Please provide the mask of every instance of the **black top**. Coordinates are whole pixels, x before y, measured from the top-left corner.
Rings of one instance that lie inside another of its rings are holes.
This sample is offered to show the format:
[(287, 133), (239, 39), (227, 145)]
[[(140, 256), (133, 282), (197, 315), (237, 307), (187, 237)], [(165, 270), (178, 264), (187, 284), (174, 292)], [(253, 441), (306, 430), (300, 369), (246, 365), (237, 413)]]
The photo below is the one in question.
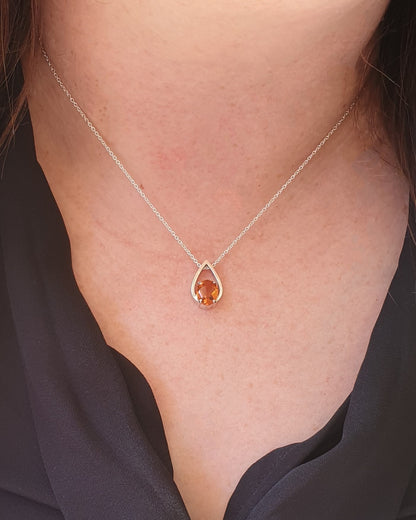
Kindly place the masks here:
[[(7, 520), (123, 520), (189, 519), (180, 495), (173, 481), (171, 462), (158, 409), (148, 383), (133, 364), (106, 344), (95, 320), (77, 287), (72, 270), (68, 237), (59, 211), (35, 156), (30, 122), (27, 118), (7, 156), (0, 186), (0, 391), (0, 518)], [(224, 520), (379, 520), (416, 519), (416, 325), (415, 248), (408, 230), (398, 267), (371, 337), (367, 352), (352, 392), (327, 425), (306, 441), (275, 449), (253, 464), (243, 475), (228, 504)], [(414, 230), (414, 211), (411, 207), (409, 221)]]

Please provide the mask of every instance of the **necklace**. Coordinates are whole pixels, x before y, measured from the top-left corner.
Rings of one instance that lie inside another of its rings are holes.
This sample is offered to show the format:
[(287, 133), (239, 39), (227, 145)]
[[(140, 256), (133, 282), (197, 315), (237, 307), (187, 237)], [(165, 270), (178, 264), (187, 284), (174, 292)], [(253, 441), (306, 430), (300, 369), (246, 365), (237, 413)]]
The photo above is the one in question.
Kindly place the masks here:
[(207, 259), (200, 263), (198, 260), (157, 209), (124, 166), (118, 157), (112, 150), (65, 85), (54, 67), (45, 49), (41, 47), (42, 54), (55, 80), (70, 102), (114, 162), (145, 202), (171, 235), (182, 248), (198, 268), (192, 280), (191, 287), (191, 294), (194, 300), (199, 304), (200, 308), (209, 309), (216, 305), (223, 295), (223, 288), (221, 280), (214, 268), (232, 249), (251, 228), (264, 214), (322, 148), (342, 124), (351, 112), (356, 102), (353, 102), (339, 120), (279, 189), (217, 258), (211, 264)]

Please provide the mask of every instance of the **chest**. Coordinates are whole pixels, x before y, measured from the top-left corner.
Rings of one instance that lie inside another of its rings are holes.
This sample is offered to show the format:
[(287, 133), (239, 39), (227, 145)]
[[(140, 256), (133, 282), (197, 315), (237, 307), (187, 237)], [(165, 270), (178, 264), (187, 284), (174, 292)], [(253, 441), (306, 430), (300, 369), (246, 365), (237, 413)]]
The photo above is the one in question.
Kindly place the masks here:
[[(228, 501), (239, 480), (248, 467), (273, 449), (306, 439), (323, 427), (351, 392), (369, 343), (370, 336), (397, 266), (406, 228), (408, 191), (392, 175), (384, 176), (378, 172), (361, 190), (348, 185), (352, 178), (340, 173), (337, 180), (331, 175), (325, 189), (311, 186), (287, 211), (281, 206), (278, 218), (260, 222), (217, 267), (225, 291), (216, 309), (200, 310), (190, 295), (190, 285), (195, 272), (194, 266), (156, 220), (147, 219), (147, 208), (131, 207), (133, 218), (120, 225), (99, 204), (82, 212), (67, 196), (61, 205), (71, 243), (73, 267), (77, 282), (108, 343), (132, 362), (144, 375), (152, 388), (162, 418), (173, 466), (175, 480), (192, 520), (222, 520)], [(195, 225), (183, 219), (184, 236), (193, 236)], [(223, 221), (217, 221), (213, 227), (220, 230)]]
[[(222, 519), (228, 501), (240, 478), (250, 465), (275, 448), (307, 439), (326, 424), (351, 391), (367, 349), (371, 333), (393, 276), (400, 248), (400, 240), (389, 256), (373, 250), (371, 256), (358, 245), (353, 247), (353, 239), (336, 241), (333, 236), (332, 249), (319, 240), (289, 252), (281, 251), (261, 258), (261, 269), (244, 270), (246, 265), (256, 265), (255, 258), (245, 257), (245, 263), (225, 263), (217, 268), (224, 285), (224, 295), (217, 307), (209, 311), (200, 310), (189, 295), (189, 287), (193, 274), (186, 265), (173, 267), (168, 260), (156, 270), (120, 270), (116, 267), (123, 256), (120, 250), (105, 261), (97, 255), (88, 255), (95, 266), (94, 274), (85, 258), (74, 254), (74, 266), (78, 282), (109, 344), (130, 360), (146, 377), (154, 393), (162, 418), (173, 464), (175, 481), (193, 520)], [(153, 263), (142, 253), (143, 266)]]

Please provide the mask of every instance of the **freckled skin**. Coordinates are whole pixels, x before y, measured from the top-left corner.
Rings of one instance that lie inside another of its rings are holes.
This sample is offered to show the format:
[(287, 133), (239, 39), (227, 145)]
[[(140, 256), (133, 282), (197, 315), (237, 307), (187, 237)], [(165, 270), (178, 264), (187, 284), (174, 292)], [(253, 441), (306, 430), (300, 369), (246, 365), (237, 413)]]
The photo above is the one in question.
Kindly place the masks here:
[[(396, 266), (406, 227), (408, 191), (391, 162), (379, 158), (392, 153), (387, 144), (383, 150), (373, 149), (363, 117), (357, 113), (358, 127), (351, 118), (272, 208), (217, 267), (225, 295), (211, 312), (200, 311), (189, 290), (196, 268), (107, 157), (53, 81), (42, 61), (35, 68), (29, 101), (38, 159), (54, 194), (69, 233), (75, 278), (108, 343), (132, 361), (150, 382), (162, 415), (174, 469), (174, 476), (192, 520), (222, 520), (228, 500), (244, 470), (271, 449), (308, 438), (327, 422), (352, 388), (376, 320)], [(215, 259), (297, 167), (342, 114), (354, 95), (357, 59), (388, 4), (387, 0), (128, 0), (115, 2), (42, 0), (45, 45), (62, 78), (146, 194), (201, 261)]]
[[(122, 154), (125, 163), (142, 182), (161, 196), (180, 187), (188, 195), (176, 203), (175, 210), (194, 215), (197, 203), (187, 193), (197, 189), (222, 189), (233, 193), (232, 204), (256, 208), (277, 188), (325, 134), (352, 98), (355, 81), (355, 66), (360, 52), (387, 5), (387, 0), (317, 0), (297, 2), (285, 1), (232, 0), (210, 2), (209, 8), (202, 1), (184, 2), (178, 0), (133, 2), (129, 0), (102, 3), (73, 1), (70, 10), (57, 0), (44, 0), (43, 5), (45, 42), (70, 88), (76, 87), (77, 97), (93, 119), (99, 121), (101, 131)], [(91, 140), (82, 139), (78, 148), (81, 153), (78, 162), (97, 145)], [(80, 140), (78, 129), (67, 140), (70, 146)], [(199, 213), (203, 222), (213, 221), (212, 215)], [(68, 106), (60, 96), (57, 100), (66, 114)], [(240, 226), (240, 220), (229, 223), (232, 230)], [(46, 85), (54, 96), (55, 87)]]

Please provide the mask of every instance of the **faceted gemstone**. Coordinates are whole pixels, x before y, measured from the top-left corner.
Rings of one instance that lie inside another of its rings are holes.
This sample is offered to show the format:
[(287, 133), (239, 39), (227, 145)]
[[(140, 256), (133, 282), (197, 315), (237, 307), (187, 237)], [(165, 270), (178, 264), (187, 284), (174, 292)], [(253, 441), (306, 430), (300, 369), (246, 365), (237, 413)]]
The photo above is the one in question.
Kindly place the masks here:
[(220, 279), (214, 268), (207, 259), (201, 263), (192, 281), (191, 288), (191, 294), (194, 300), (199, 304), (200, 308), (207, 309), (213, 308), (217, 302), (221, 299), (223, 292), (222, 284)]
[(217, 298), (219, 294), (219, 290), (218, 286), (214, 281), (207, 279), (208, 280), (198, 281), (195, 288), (195, 293), (198, 299), (198, 301), (204, 308), (208, 308), (215, 303)]

